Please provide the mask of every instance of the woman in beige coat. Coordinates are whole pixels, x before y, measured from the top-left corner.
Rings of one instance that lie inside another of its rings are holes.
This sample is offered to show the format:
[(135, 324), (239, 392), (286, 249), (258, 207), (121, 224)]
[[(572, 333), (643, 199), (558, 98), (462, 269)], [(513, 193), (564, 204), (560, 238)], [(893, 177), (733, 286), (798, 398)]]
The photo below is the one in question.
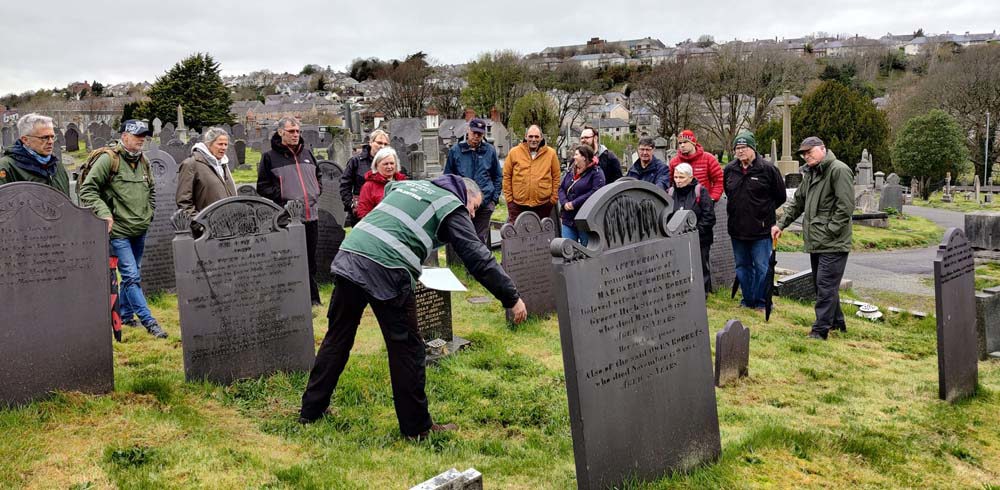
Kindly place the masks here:
[(191, 156), (183, 161), (179, 167), (176, 196), (177, 207), (186, 211), (192, 216), (219, 200), (237, 195), (235, 183), (229, 170), (226, 153), (229, 143), (229, 136), (223, 129), (214, 127), (206, 131), (203, 142), (199, 142), (192, 147)]

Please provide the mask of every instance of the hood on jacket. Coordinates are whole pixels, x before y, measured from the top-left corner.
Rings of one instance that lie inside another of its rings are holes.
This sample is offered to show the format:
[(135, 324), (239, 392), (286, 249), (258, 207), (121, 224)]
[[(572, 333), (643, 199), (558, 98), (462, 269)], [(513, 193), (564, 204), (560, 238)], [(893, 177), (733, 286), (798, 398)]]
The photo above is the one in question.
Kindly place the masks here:
[[(387, 178), (380, 173), (369, 170), (365, 174), (365, 181), (375, 182), (382, 184), (389, 182)], [(406, 176), (399, 172), (395, 172), (393, 176), (393, 180), (398, 181), (402, 180), (406, 180)]]
[(462, 202), (463, 206), (467, 206), (467, 190), (463, 178), (457, 175), (450, 174), (446, 174), (431, 180), (431, 183), (448, 191), (455, 195)]
[[(289, 157), (293, 156), (292, 150), (283, 144), (281, 137), (276, 131), (272, 136), (270, 141), (271, 143), (271, 148), (276, 151), (284, 154)], [(294, 154), (296, 155), (301, 152), (304, 145), (304, 142), (300, 136), (299, 142), (294, 149)]]
[(13, 146), (3, 152), (4, 154), (11, 156), (14, 161), (15, 165), (24, 170), (37, 175), (50, 178), (54, 176), (60, 162), (53, 152), (48, 163), (41, 163), (25, 148), (22, 141), (18, 139)]
[(217, 166), (223, 166), (228, 165), (229, 161), (228, 157), (225, 153), (220, 161), (214, 156), (203, 142), (197, 142), (192, 148), (192, 155), (196, 152), (200, 153), (210, 164)]

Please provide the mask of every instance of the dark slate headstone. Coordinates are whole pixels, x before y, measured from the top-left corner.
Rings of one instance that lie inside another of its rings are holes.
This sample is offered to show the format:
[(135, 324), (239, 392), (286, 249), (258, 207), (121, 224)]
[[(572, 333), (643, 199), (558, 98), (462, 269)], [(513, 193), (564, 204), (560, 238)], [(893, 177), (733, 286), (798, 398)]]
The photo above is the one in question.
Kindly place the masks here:
[(980, 360), (988, 360), (991, 353), (1000, 352), (1000, 286), (986, 289), (976, 294), (976, 321), (978, 352)]
[(303, 128), (301, 135), (303, 140), (309, 148), (318, 148), (319, 144), (319, 133), (318, 129), (312, 128)]
[(453, 330), (451, 300), (451, 293), (447, 291), (441, 291), (427, 288), (417, 281), (415, 289), (417, 325), (421, 336), (426, 343), (435, 339), (441, 339), (447, 342), (453, 340)]
[(80, 147), (79, 144), (79, 140), (80, 136), (79, 132), (76, 128), (71, 126), (67, 128), (64, 136), (65, 140), (65, 146), (67, 152), (72, 152), (79, 151)]
[(0, 130), (0, 145), (3, 148), (8, 148), (14, 145), (13, 129), (9, 127), (2, 127)]
[(175, 287), (174, 263), (172, 242), (174, 235), (174, 229), (171, 222), (171, 216), (177, 208), (175, 199), (179, 164), (167, 153), (158, 149), (144, 153), (150, 164), (150, 168), (154, 180), (156, 205), (153, 220), (146, 234), (145, 245), (141, 266), (142, 289), (146, 293), (171, 290)]
[[(514, 224), (504, 224), (500, 231), (502, 239), (501, 244), (502, 267), (516, 284), (519, 294), (525, 299), (529, 314), (538, 315), (548, 315), (556, 310), (551, 264), (550, 242), (555, 238), (555, 223), (549, 218), (539, 219), (538, 215), (529, 211), (519, 214)], [(508, 320), (512, 318), (512, 312), (507, 310)]]
[(89, 210), (75, 206), (62, 194), (47, 185), (19, 182), (0, 186), (0, 293), (6, 298), (0, 330), (0, 406), (24, 404), (57, 390), (105, 393), (114, 389), (108, 257), (109, 244), (105, 223)]
[(723, 195), (715, 205), (716, 223), (713, 228), (713, 241), (709, 255), (711, 280), (713, 290), (724, 289), (730, 287), (736, 277), (734, 257), (731, 238), (728, 232), (728, 218), (727, 209), (728, 197)]
[[(99, 136), (95, 136), (92, 140), (92, 149), (96, 149), (104, 147), (108, 145), (108, 140), (105, 138)], [(88, 148), (88, 151), (92, 151), (91, 148)]]
[(178, 137), (176, 137), (174, 129), (171, 123), (167, 123), (161, 130), (159, 137), (161, 146), (162, 146)]
[(165, 145), (161, 145), (160, 150), (161, 150), (169, 154), (175, 161), (179, 163), (188, 158), (191, 154), (189, 148), (181, 141), (175, 138), (168, 141)]
[(231, 134), (233, 139), (238, 140), (245, 140), (247, 135), (246, 133), (245, 126), (241, 123), (237, 123), (232, 126), (232, 132)]
[(629, 480), (653, 480), (671, 472), (687, 470), (719, 456), (721, 449), (706, 308), (695, 216), (691, 211), (679, 211), (670, 219), (672, 203), (664, 191), (644, 181), (617, 181), (598, 190), (580, 209), (576, 219), (576, 228), (591, 235), (587, 248), (570, 239), (555, 239), (551, 244), (557, 294), (557, 305), (578, 485), (582, 489), (608, 488)]
[[(236, 380), (257, 377), (279, 371), (308, 371), (312, 366), (315, 355), (304, 226), (299, 221), (303, 203), (294, 200), (286, 206), (287, 212), (266, 199), (255, 197), (230, 197), (212, 204), (194, 218), (195, 227), (179, 210), (173, 218), (178, 233), (173, 243), (176, 260), (176, 276), (186, 379), (228, 384)], [(192, 227), (204, 231), (196, 238), (191, 235)]]
[(811, 302), (816, 300), (815, 285), (812, 269), (807, 269), (778, 280), (774, 288), (774, 294), (778, 296), (791, 298), (801, 301)]
[(729, 320), (722, 331), (716, 333), (715, 364), (715, 383), (716, 387), (722, 387), (748, 375), (748, 371), (750, 340), (750, 331), (738, 320)]
[(965, 213), (965, 220), (964, 231), (970, 244), (974, 248), (984, 250), (1000, 250), (1000, 213), (992, 211), (977, 211)]
[(226, 156), (228, 160), (227, 165), (231, 171), (235, 171), (239, 167), (239, 163), (235, 145), (231, 144), (227, 147)]
[(939, 398), (952, 402), (975, 394), (978, 376), (978, 366), (976, 325), (975, 268), (973, 253), (962, 230), (950, 227), (939, 246), (934, 263), (934, 275), (938, 346)]
[(329, 282), (333, 280), (330, 270), (331, 264), (337, 253), (346, 235), (344, 228), (346, 214), (339, 192), (340, 178), (343, 173), (341, 165), (329, 160), (319, 160), (319, 165), (321, 176), (322, 192), (318, 199), (318, 227), (319, 233), (316, 250), (316, 280), (322, 282)]
[(881, 192), (881, 196), (878, 208), (879, 211), (884, 211), (887, 209), (892, 208), (900, 212), (903, 210), (903, 198), (904, 187), (900, 185), (891, 183), (887, 183), (883, 188)]
[(236, 140), (233, 146), (235, 151), (238, 167), (239, 168), (250, 168), (246, 164), (246, 142), (241, 139)]
[(258, 196), (256, 189), (254, 184), (243, 184), (238, 186), (237, 191), (238, 196), (245, 196), (254, 197)]
[(798, 188), (801, 184), (803, 177), (801, 173), (796, 172), (794, 173), (785, 174), (784, 179), (786, 188), (791, 189)]

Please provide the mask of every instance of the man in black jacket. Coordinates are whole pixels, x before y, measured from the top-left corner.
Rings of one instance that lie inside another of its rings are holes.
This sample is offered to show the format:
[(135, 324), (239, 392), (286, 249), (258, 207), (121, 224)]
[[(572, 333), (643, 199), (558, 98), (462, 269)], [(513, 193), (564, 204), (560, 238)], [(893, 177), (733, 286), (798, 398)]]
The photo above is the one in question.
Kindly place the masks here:
[(258, 167), (257, 191), (260, 196), (271, 200), (280, 206), (284, 206), (289, 200), (298, 200), (304, 202), (303, 222), (305, 229), (309, 272), (310, 292), (313, 305), (321, 305), (318, 287), (315, 279), (316, 261), (315, 257), (318, 238), (318, 197), (321, 193), (320, 171), (315, 157), (300, 138), (301, 130), (297, 119), (285, 117), (278, 121), (278, 129), (271, 139), (271, 149), (264, 154)]
[(618, 157), (609, 149), (599, 142), (599, 132), (593, 127), (588, 125), (583, 128), (580, 137), (580, 144), (589, 146), (594, 149), (594, 153), (598, 158), (598, 165), (604, 174), (606, 184), (609, 184), (622, 177), (622, 166)]
[(756, 139), (750, 131), (743, 131), (733, 141), (735, 157), (724, 169), (724, 189), (727, 196), (728, 231), (732, 240), (737, 279), (743, 294), (741, 305), (748, 308), (763, 309), (765, 305), (764, 293), (766, 276), (773, 245), (771, 239), (771, 228), (776, 222), (775, 210), (785, 202), (786, 196), (784, 181), (778, 169), (756, 152)]
[(372, 159), (377, 152), (390, 144), (389, 134), (382, 130), (376, 129), (369, 135), (369, 143), (362, 146), (361, 151), (350, 158), (345, 167), (341, 177), (339, 190), (344, 207), (347, 214), (347, 222), (343, 226), (352, 226), (357, 222), (356, 207), (360, 193), (365, 181), (365, 174), (372, 169)]

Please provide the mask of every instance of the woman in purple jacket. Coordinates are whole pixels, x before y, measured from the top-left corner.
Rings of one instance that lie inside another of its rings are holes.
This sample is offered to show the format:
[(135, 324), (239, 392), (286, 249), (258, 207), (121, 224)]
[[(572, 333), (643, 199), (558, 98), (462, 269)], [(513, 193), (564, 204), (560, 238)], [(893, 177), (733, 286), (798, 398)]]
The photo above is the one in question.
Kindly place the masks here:
[(580, 145), (575, 148), (573, 159), (573, 171), (565, 173), (559, 189), (559, 201), (561, 213), (561, 233), (563, 238), (574, 239), (586, 247), (588, 240), (587, 235), (579, 233), (574, 222), (577, 211), (594, 192), (605, 185), (605, 177), (598, 165), (598, 161), (591, 146)]

